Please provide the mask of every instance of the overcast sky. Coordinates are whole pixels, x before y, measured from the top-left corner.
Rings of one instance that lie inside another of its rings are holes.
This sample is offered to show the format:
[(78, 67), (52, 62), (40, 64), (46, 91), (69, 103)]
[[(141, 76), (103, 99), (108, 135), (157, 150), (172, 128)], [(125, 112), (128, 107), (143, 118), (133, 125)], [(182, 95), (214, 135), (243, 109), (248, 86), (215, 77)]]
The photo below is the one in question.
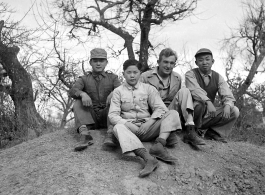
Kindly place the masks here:
[[(166, 46), (176, 50), (180, 55), (183, 51), (183, 47), (185, 47), (189, 55), (189, 58), (193, 58), (193, 57), (197, 50), (203, 47), (206, 47), (212, 50), (216, 61), (212, 69), (215, 69), (223, 74), (224, 70), (223, 65), (219, 57), (219, 51), (221, 46), (220, 42), (224, 37), (224, 36), (229, 34), (230, 30), (230, 27), (235, 27), (239, 22), (242, 18), (243, 9), (242, 9), (241, 0), (199, 0), (198, 4), (198, 8), (196, 10), (196, 15), (181, 21), (168, 25), (157, 33), (155, 38), (165, 42)], [(2, 2), (8, 3), (11, 7), (15, 9), (16, 11), (15, 15), (16, 19), (20, 19), (27, 13), (31, 6), (34, 0), (2, 0)], [(23, 24), (30, 26), (34, 23), (34, 19), (30, 11), (23, 20)], [(34, 3), (38, 3), (41, 1), (39, 0)]]

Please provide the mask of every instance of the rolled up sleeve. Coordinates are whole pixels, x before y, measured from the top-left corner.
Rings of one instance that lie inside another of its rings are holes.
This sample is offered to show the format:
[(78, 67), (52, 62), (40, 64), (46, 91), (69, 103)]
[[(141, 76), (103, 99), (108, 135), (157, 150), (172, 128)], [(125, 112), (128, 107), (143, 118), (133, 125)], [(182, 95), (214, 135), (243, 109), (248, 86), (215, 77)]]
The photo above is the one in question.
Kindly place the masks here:
[(149, 106), (151, 107), (152, 111), (152, 113), (151, 118), (155, 119), (162, 118), (162, 117), (168, 110), (161, 98), (159, 92), (153, 86), (149, 85), (148, 91), (149, 89), (149, 94), (148, 98)]
[(229, 105), (232, 109), (234, 106), (235, 99), (234, 97), (231, 90), (230, 89), (227, 83), (221, 75), (219, 75), (218, 89), (218, 93), (221, 98), (221, 100), (222, 104), (227, 105)]
[(185, 82), (186, 86), (190, 91), (192, 95), (195, 100), (201, 100), (205, 101), (210, 100), (207, 96), (207, 92), (201, 88), (197, 81), (196, 77), (193, 71), (188, 71), (185, 75)]

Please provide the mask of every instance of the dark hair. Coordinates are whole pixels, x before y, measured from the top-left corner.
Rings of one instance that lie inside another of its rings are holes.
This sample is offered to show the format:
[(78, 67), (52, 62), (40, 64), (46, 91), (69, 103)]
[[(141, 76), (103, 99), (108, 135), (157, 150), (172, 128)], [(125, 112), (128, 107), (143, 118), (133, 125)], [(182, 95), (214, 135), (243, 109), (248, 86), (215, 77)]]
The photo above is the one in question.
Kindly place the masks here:
[(175, 51), (170, 48), (166, 48), (164, 49), (160, 52), (158, 61), (159, 63), (162, 59), (162, 56), (168, 57), (172, 56), (176, 56), (175, 57), (177, 61), (177, 55)]
[(123, 71), (124, 71), (130, 66), (135, 66), (140, 70), (142, 70), (142, 63), (141, 63), (138, 61), (134, 59), (130, 59), (126, 60), (123, 64)]

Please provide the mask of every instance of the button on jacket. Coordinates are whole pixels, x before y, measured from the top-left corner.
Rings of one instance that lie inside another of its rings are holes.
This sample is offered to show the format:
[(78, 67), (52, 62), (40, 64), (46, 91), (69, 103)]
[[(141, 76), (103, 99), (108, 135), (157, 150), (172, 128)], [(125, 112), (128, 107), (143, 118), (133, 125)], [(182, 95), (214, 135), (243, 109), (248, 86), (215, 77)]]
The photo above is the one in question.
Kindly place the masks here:
[[(144, 119), (148, 120), (149, 118), (158, 119), (162, 117), (168, 110), (161, 98), (157, 90), (151, 85), (139, 82), (133, 87), (129, 85), (129, 84), (125, 82), (119, 87), (114, 90), (109, 112), (109, 117), (110, 121), (113, 125), (120, 124), (124, 124), (128, 121), (132, 122), (138, 119)], [(149, 106), (152, 110), (152, 115), (149, 111)]]

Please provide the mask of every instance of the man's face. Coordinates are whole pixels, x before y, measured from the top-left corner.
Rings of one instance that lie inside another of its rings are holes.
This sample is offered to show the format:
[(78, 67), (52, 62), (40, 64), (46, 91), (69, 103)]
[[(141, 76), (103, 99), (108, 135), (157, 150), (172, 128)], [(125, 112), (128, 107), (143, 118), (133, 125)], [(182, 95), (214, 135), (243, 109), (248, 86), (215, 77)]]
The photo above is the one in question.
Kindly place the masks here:
[(99, 73), (103, 71), (104, 71), (105, 68), (108, 62), (107, 59), (101, 58), (94, 58), (90, 60), (90, 65), (91, 65), (94, 72)]
[(123, 73), (123, 75), (126, 81), (129, 85), (134, 86), (136, 85), (140, 77), (141, 71), (136, 67), (138, 66), (133, 65), (131, 66), (129, 66)]
[(214, 60), (211, 54), (202, 54), (196, 57), (196, 61), (195, 62), (199, 69), (203, 74), (209, 74), (211, 72), (211, 68), (214, 62)]
[(176, 57), (174, 56), (170, 56), (168, 57), (162, 56), (162, 59), (159, 61), (158, 62), (159, 68), (158, 72), (160, 73), (158, 74), (166, 75), (170, 75), (173, 70), (174, 66), (175, 68), (176, 62)]

